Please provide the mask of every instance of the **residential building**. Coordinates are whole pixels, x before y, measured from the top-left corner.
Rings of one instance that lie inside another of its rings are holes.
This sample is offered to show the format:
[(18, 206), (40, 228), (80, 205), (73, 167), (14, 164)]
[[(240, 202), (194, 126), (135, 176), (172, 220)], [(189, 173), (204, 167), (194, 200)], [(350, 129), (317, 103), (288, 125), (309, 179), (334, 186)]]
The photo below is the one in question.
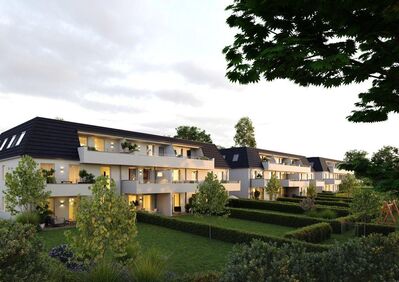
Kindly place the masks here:
[[(3, 192), (5, 188), (5, 174), (12, 171), (17, 165), (22, 155), (29, 155), (39, 164), (41, 168), (50, 171), (54, 170), (54, 174), (48, 179), (46, 189), (50, 191), (49, 207), (57, 217), (74, 221), (76, 214), (76, 208), (79, 197), (91, 195), (87, 178), (82, 178), (82, 170), (97, 177), (103, 175), (112, 178), (115, 182), (118, 193), (127, 197), (129, 201), (136, 203), (138, 209), (156, 212), (166, 215), (170, 215), (174, 212), (184, 212), (184, 206), (195, 191), (199, 182), (203, 181), (208, 172), (213, 172), (223, 184), (228, 191), (240, 190), (239, 182), (229, 182), (229, 167), (214, 144), (209, 144), (143, 133), (37, 117), (2, 133), (0, 137), (0, 211), (5, 212), (5, 204)], [(128, 147), (129, 144), (132, 150), (122, 147)]]
[(337, 168), (342, 161), (320, 157), (309, 157), (308, 160), (312, 168), (314, 176), (314, 184), (315, 182), (317, 192), (328, 191), (335, 192), (339, 192), (339, 185), (341, 181), (345, 175), (353, 173), (353, 172)]
[(230, 167), (230, 179), (240, 181), (241, 185), (240, 191), (231, 193), (234, 195), (245, 198), (254, 198), (255, 191), (259, 191), (261, 199), (268, 199), (268, 195), (264, 193), (264, 188), (267, 184), (273, 174), (279, 179), (282, 187), (282, 195), (288, 196), (301, 195), (306, 195), (307, 188), (313, 177), (310, 164), (305, 156), (247, 147), (239, 147), (235, 148), (223, 149), (220, 152)]

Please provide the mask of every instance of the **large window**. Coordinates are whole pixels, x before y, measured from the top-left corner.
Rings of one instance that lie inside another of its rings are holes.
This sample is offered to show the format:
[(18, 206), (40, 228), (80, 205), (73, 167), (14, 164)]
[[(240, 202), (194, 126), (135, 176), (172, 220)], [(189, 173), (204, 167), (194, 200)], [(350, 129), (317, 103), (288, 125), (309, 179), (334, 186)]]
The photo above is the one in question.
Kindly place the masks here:
[(173, 172), (173, 181), (176, 182), (180, 181), (180, 173), (178, 169), (174, 169)]
[(79, 173), (80, 169), (80, 166), (78, 165), (70, 165), (69, 168), (69, 181), (73, 183), (78, 183), (80, 179)]
[(87, 147), (88, 145), (88, 137), (86, 136), (79, 136), (79, 140), (81, 148), (82, 147)]
[(103, 138), (94, 137), (94, 146), (97, 151), (104, 151), (105, 149), (105, 143)]

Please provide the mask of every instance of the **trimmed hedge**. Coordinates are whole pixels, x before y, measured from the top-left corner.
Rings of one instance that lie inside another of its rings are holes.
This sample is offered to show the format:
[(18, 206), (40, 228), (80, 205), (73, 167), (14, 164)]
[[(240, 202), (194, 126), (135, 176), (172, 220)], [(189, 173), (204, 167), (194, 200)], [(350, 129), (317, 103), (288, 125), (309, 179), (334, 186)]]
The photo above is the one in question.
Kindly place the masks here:
[(229, 209), (230, 217), (235, 218), (273, 224), (292, 227), (302, 227), (311, 225), (322, 222), (327, 223), (333, 228), (333, 233), (340, 234), (351, 228), (352, 224), (358, 217), (352, 216), (341, 217), (332, 220), (326, 219), (309, 217), (304, 215), (292, 214), (283, 214), (270, 211), (257, 211), (248, 209), (231, 208)]
[(323, 223), (319, 223), (308, 226), (289, 232), (284, 235), (285, 238), (294, 239), (304, 241), (311, 243), (319, 243), (324, 241), (330, 238), (331, 237), (332, 229), (330, 225), (330, 224), (322, 222)]
[(330, 198), (334, 199), (347, 200), (351, 200), (354, 198), (350, 197), (340, 196), (336, 196), (335, 194), (331, 194), (319, 193), (318, 192), (317, 197)]
[[(294, 203), (277, 201), (264, 201), (260, 200), (240, 199), (230, 199), (228, 205), (229, 207), (236, 208), (256, 209), (282, 212), (298, 214), (303, 214), (304, 210), (300, 207), (298, 203)], [(335, 212), (338, 217), (349, 216), (349, 211), (347, 208), (326, 206), (320, 205), (316, 205), (317, 210), (329, 209)]]
[(255, 239), (261, 240), (267, 242), (273, 242), (279, 245), (286, 244), (295, 244), (303, 247), (310, 251), (324, 251), (329, 249), (329, 245), (320, 245), (284, 238), (267, 235), (262, 235), (254, 233), (241, 231), (227, 228), (223, 228), (207, 224), (179, 220), (179, 219), (141, 212), (137, 212), (137, 221), (140, 222), (157, 225), (176, 230), (214, 239), (232, 243), (248, 243)]
[(355, 226), (355, 232), (356, 236), (360, 237), (361, 236), (367, 236), (373, 233), (387, 235), (396, 231), (396, 227), (394, 226), (377, 224), (367, 223), (357, 223)]
[[(349, 203), (335, 201), (319, 200), (316, 197), (315, 204), (331, 206), (335, 206), (348, 208), (349, 207)], [(299, 203), (304, 199), (302, 198), (298, 198), (284, 197), (280, 197), (276, 199), (278, 200), (276, 201), (289, 202)]]

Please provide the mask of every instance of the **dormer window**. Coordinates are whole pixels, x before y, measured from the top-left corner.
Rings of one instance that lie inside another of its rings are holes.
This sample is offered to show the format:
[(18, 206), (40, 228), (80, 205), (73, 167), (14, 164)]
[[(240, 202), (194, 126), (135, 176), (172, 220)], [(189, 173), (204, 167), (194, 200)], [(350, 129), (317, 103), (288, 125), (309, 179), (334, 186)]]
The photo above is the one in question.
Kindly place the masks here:
[(13, 135), (7, 147), (7, 149), (11, 148), (11, 146), (12, 146), (14, 141), (16, 137), (16, 135)]
[(8, 138), (4, 139), (4, 140), (0, 148), (0, 151), (2, 151), (5, 145), (8, 140)]
[(234, 154), (233, 157), (232, 161), (235, 162), (237, 162), (239, 157), (239, 154)]
[(15, 146), (19, 146), (23, 139), (26, 133), (26, 131), (25, 131), (23, 132), (22, 132), (17, 141), (15, 145)]

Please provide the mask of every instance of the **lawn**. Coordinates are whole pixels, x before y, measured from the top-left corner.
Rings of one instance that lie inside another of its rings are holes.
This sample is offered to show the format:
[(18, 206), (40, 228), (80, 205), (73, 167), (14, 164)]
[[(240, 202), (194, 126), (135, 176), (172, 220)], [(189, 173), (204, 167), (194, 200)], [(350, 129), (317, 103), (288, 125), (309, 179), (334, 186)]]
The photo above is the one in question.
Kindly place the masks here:
[[(215, 270), (220, 270), (226, 262), (228, 254), (232, 249), (232, 244), (216, 240), (210, 240), (203, 237), (148, 224), (138, 223), (138, 232), (137, 239), (142, 250), (153, 248), (157, 249), (162, 253), (168, 255), (168, 270), (176, 273), (195, 272)], [(64, 234), (65, 229), (40, 232), (39, 236), (42, 240), (46, 249), (49, 250), (55, 246), (66, 242)]]
[(277, 225), (258, 222), (254, 221), (244, 220), (233, 218), (224, 217), (208, 216), (183, 215), (176, 218), (180, 220), (209, 224), (215, 226), (222, 227), (261, 234), (283, 237), (282, 236), (286, 233), (295, 229), (296, 228)]

